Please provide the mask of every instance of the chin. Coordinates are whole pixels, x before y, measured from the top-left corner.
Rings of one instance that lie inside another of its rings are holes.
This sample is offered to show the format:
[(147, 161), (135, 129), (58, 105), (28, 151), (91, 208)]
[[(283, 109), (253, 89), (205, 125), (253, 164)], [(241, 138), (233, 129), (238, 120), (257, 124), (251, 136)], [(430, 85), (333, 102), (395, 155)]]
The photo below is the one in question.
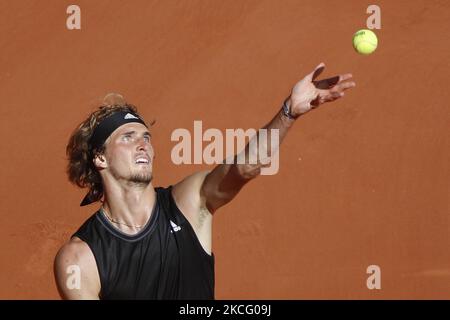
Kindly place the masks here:
[(142, 172), (140, 173), (136, 173), (131, 176), (129, 180), (130, 181), (135, 183), (144, 184), (148, 184), (152, 181), (153, 177), (151, 172), (147, 172), (143, 173)]

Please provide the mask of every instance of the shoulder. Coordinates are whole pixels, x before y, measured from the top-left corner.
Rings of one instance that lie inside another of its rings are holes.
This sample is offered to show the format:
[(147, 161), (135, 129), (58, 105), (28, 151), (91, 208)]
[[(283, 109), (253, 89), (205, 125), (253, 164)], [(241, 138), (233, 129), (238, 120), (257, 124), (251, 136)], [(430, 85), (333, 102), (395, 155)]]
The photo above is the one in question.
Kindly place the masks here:
[(172, 190), (172, 194), (177, 204), (184, 205), (194, 206), (198, 208), (202, 205), (202, 197), (201, 192), (203, 183), (205, 179), (209, 173), (209, 171), (200, 171), (188, 176), (173, 186)]
[(206, 211), (208, 213), (205, 204), (205, 200), (202, 194), (202, 187), (204, 182), (210, 171), (200, 171), (188, 176), (173, 186), (172, 191), (172, 195), (177, 205), (189, 220), (193, 226), (199, 226), (199, 222), (202, 222)]
[(91, 259), (91, 257), (95, 259), (89, 246), (83, 241), (77, 237), (73, 237), (73, 238), (63, 245), (58, 252), (54, 261), (59, 264), (78, 263), (88, 263)]
[(206, 206), (206, 201), (202, 191), (204, 182), (210, 172), (208, 171), (202, 171), (193, 174), (187, 177), (172, 187), (172, 195), (177, 206), (191, 225), (200, 243), (205, 251), (209, 254), (211, 254), (212, 229), (212, 215)]
[(173, 194), (176, 195), (180, 195), (186, 193), (195, 193), (193, 192), (199, 193), (205, 179), (210, 172), (211, 171), (200, 171), (195, 173), (188, 176), (173, 186)]
[[(58, 252), (55, 258), (54, 265), (54, 271), (58, 289), (62, 297), (67, 299), (88, 298), (98, 297), (100, 286), (100, 280), (94, 255), (88, 245), (83, 241), (76, 237), (74, 237), (63, 245)], [(68, 285), (68, 281), (71, 276), (73, 276), (74, 284), (73, 288)], [(77, 275), (79, 282), (80, 286), (77, 286)]]

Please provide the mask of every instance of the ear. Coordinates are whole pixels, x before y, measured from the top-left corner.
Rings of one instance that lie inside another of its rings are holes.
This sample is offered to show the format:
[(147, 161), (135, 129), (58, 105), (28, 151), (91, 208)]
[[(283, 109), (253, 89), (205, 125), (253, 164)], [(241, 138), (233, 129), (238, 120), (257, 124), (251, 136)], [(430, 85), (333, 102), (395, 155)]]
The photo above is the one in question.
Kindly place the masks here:
[(95, 167), (99, 169), (105, 169), (107, 166), (107, 162), (105, 157), (104, 154), (98, 154), (94, 156), (93, 162)]

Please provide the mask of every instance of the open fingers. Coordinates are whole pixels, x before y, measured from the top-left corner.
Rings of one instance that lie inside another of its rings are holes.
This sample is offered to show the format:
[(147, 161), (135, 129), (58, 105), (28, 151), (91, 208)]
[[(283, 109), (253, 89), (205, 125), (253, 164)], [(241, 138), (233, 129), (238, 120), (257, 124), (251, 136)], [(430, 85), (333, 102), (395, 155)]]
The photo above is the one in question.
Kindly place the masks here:
[(345, 74), (337, 76), (336, 76), (321, 80), (315, 81), (313, 81), (314, 84), (316, 88), (324, 90), (333, 88), (335, 86), (344, 82), (345, 81), (352, 79), (352, 74)]
[(349, 73), (345, 74), (339, 75), (339, 83), (350, 79), (352, 78), (352, 74)]
[(342, 92), (331, 92), (323, 98), (323, 102), (328, 102), (333, 101), (342, 97), (345, 94)]
[(336, 77), (333, 77), (317, 81), (313, 81), (314, 84), (316, 88), (326, 90), (326, 89), (330, 89), (334, 86), (339, 82), (340, 78), (339, 76), (334, 76)]
[(345, 82), (335, 86), (334, 88), (327, 90), (320, 90), (319, 96), (315, 99), (315, 103), (318, 105), (322, 103), (327, 102), (333, 101), (340, 98), (344, 96), (344, 91), (350, 88), (355, 87), (356, 83), (351, 81), (349, 82)]
[(336, 92), (340, 93), (348, 89), (356, 86), (356, 83), (349, 79), (352, 79), (352, 75), (351, 74), (347, 74), (345, 75), (341, 75), (337, 78), (339, 78), (339, 81), (335, 84), (329, 87), (330, 88), (329, 91), (332, 92)]
[(349, 81), (341, 83), (340, 84), (335, 87), (337, 88), (335, 88), (337, 92), (342, 92), (348, 89), (356, 86), (356, 83), (353, 81)]
[(325, 67), (325, 65), (322, 61), (315, 69), (314, 71), (309, 74), (309, 75), (311, 79), (312, 80), (316, 79), (323, 71)]

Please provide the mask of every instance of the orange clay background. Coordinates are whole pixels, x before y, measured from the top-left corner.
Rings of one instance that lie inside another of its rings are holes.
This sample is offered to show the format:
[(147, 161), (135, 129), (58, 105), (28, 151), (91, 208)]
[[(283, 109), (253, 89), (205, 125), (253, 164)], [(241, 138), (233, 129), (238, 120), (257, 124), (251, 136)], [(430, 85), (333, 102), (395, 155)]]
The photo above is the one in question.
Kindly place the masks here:
[[(321, 78), (351, 71), (357, 84), (343, 99), (310, 112), (296, 123), (281, 148), (279, 173), (273, 176), (263, 176), (249, 183), (232, 203), (218, 211), (214, 219), (213, 247), (216, 257), (216, 298), (221, 299), (450, 299), (449, 146), (449, 47), (448, 36), (450, 5), (449, 1), (342, 1), (258, 0), (70, 1), (2, 1), (0, 5), (0, 162), (0, 299), (58, 299), (52, 271), (53, 258), (58, 249), (98, 206), (78, 207), (85, 192), (70, 184), (65, 175), (65, 146), (72, 131), (96, 106), (107, 92), (121, 92), (148, 120), (157, 119), (152, 133), (156, 155), (154, 186), (167, 186), (198, 170), (212, 168), (205, 165), (174, 165), (169, 154), (176, 143), (170, 140), (171, 133), (178, 128), (193, 130), (193, 120), (203, 120), (203, 128), (258, 128), (271, 119), (294, 84), (323, 61), (327, 66)], [(354, 52), (351, 43), (353, 32), (366, 27), (367, 7), (371, 4), (380, 5), (382, 29), (376, 31), (380, 45), (374, 55), (362, 56)], [(72, 3), (81, 7), (81, 30), (66, 29), (67, 8)], [(368, 290), (366, 267), (377, 264), (381, 269), (381, 290)]]

